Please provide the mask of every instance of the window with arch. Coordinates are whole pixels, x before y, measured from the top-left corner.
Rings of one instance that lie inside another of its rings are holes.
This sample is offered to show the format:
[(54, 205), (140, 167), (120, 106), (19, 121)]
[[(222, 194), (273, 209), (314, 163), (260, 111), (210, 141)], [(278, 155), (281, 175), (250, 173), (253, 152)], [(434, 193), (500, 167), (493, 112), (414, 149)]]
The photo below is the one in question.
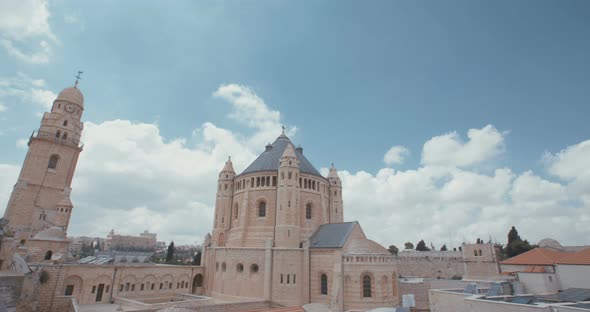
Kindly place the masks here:
[(328, 284), (327, 275), (322, 273), (320, 281), (321, 294), (323, 295), (327, 295), (328, 293)]
[(234, 219), (238, 219), (238, 206), (237, 202), (234, 206), (234, 212), (233, 210), (234, 218)]
[(250, 271), (253, 273), (257, 273), (259, 270), (259, 268), (257, 264), (252, 264), (250, 268)]
[(368, 275), (364, 275), (362, 280), (363, 290), (363, 297), (367, 298), (368, 297), (372, 297), (371, 290), (371, 277)]
[(239, 273), (243, 272), (244, 266), (243, 268), (243, 264), (239, 263), (238, 263), (236, 267), (237, 272), (241, 272)]
[(68, 133), (64, 133), (62, 137), (62, 139), (65, 139), (63, 140), (67, 139), (68, 135)]
[(310, 220), (312, 217), (312, 207), (311, 203), (307, 203), (306, 206), (306, 212), (305, 210), (306, 219)]
[(481, 249), (478, 251), (478, 255), (481, 256), (482, 256), (482, 250)]
[(222, 271), (225, 272), (226, 270), (226, 264), (224, 261), (222, 264)]
[(258, 216), (261, 217), (265, 217), (266, 215), (266, 203), (265, 201), (261, 201), (259, 204), (258, 211)]
[(68, 120), (64, 120), (63, 122), (63, 126), (67, 126), (68, 124)]
[(57, 166), (59, 158), (59, 156), (54, 154), (55, 155), (51, 155), (49, 160), (48, 167), (50, 169), (55, 169)]
[(60, 138), (61, 134), (61, 131), (58, 130), (56, 133), (55, 137), (58, 138)]
[(478, 256), (477, 250), (474, 250), (474, 256)]
[(52, 255), (52, 251), (50, 250), (48, 250), (45, 255), (44, 260), (51, 260)]

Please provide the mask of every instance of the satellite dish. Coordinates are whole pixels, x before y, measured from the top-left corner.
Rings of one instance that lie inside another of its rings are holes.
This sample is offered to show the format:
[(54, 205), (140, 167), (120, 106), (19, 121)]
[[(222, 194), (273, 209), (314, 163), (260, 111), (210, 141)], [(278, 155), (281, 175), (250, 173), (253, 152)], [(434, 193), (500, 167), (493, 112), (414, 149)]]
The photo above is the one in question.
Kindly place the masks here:
[(60, 253), (56, 253), (52, 255), (51, 259), (52, 261), (56, 261), (62, 258), (62, 254)]

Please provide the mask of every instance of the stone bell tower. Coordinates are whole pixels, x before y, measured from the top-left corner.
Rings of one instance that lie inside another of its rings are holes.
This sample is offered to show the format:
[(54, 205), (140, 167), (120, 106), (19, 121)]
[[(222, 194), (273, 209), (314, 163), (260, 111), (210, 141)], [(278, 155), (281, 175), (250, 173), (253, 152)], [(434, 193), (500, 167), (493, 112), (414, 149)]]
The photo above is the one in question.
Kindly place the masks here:
[[(50, 112), (46, 112), (42, 118), (40, 128), (31, 135), (28, 144), (28, 150), (18, 179), (11, 194), (4, 216), (9, 221), (7, 227), (13, 234), (18, 245), (24, 248), (28, 247), (31, 254), (31, 241), (40, 240), (55, 242), (66, 239), (66, 233), (74, 204), (70, 200), (71, 184), (81, 150), (80, 139), (83, 128), (81, 119), (84, 108), (84, 97), (77, 87), (78, 79), (75, 86), (64, 89), (54, 101)], [(47, 255), (51, 258), (52, 251), (48, 250)]]
[(285, 150), (280, 159), (280, 163), (278, 171), (279, 180), (277, 191), (277, 213), (275, 241), (275, 247), (298, 248), (300, 240), (299, 209), (299, 200), (300, 196), (299, 183), (299, 176), (300, 172), (299, 165), (299, 161), (296, 155), (293, 145), (289, 142)]
[(342, 184), (336, 169), (332, 163), (329, 173), (328, 177), (329, 185), (329, 196), (330, 202), (329, 206), (330, 212), (330, 219), (329, 223), (339, 223), (343, 222), (343, 209), (342, 188)]
[(230, 157), (226, 162), (224, 167), (219, 174), (218, 185), (215, 208), (215, 216), (212, 237), (214, 247), (215, 246), (225, 246), (226, 239), (225, 235), (231, 221), (230, 212), (233, 196), (233, 181), (236, 174), (235, 173), (232, 162)]

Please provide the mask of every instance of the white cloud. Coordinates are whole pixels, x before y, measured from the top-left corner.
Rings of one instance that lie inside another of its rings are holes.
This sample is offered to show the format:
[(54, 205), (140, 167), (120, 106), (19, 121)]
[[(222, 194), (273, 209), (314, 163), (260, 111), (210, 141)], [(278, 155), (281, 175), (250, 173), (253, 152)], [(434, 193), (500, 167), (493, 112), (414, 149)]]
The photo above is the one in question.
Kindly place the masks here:
[(408, 149), (402, 146), (392, 146), (385, 154), (383, 160), (384, 161), (386, 165), (391, 166), (395, 164), (402, 164), (407, 156), (409, 156), (410, 152)]
[[(263, 150), (266, 143), (275, 139), (280, 133), (280, 114), (272, 110), (247, 87), (237, 86), (236, 97), (226, 96), (227, 86), (221, 86), (214, 96), (232, 103), (230, 115), (254, 131), (248, 135), (236, 133), (207, 122), (195, 130), (192, 137), (167, 139), (161, 135), (158, 125), (120, 120), (108, 121), (101, 123), (86, 122), (83, 135), (84, 149), (81, 155), (73, 185), (72, 198), (75, 208), (70, 227), (70, 235), (95, 235), (104, 236), (111, 229), (128, 234), (136, 234), (146, 229), (158, 233), (160, 239), (173, 239), (181, 243), (200, 242), (205, 233), (210, 232), (212, 225), (218, 172), (222, 169), (227, 158), (231, 155), (235, 170), (239, 173)], [(260, 114), (273, 117), (272, 121), (260, 119)], [(258, 126), (264, 120), (264, 126)]]
[[(384, 167), (375, 173), (340, 171), (344, 189), (345, 220), (359, 220), (368, 236), (386, 246), (393, 244), (400, 246), (406, 241), (416, 242), (423, 238), (439, 247), (444, 243), (455, 246), (464, 240), (473, 241), (479, 237), (486, 240), (491, 236), (503, 243), (510, 226), (515, 225), (523, 238), (535, 242), (550, 235), (565, 244), (587, 243), (584, 239), (590, 236), (590, 199), (590, 190), (581, 187), (590, 166), (585, 142), (569, 147), (558, 153), (546, 155), (549, 172), (564, 179), (563, 183), (548, 180), (530, 171), (518, 174), (507, 168), (495, 168), (484, 174), (465, 167), (493, 159), (503, 148), (503, 136), (492, 125), (482, 128), (469, 130), (469, 142), (461, 143), (458, 134), (437, 136), (424, 145), (450, 142), (452, 154), (445, 159), (426, 163), (414, 169), (400, 170)], [(111, 229), (128, 234), (135, 234), (146, 229), (157, 232), (162, 239), (185, 243), (199, 242), (212, 228), (217, 175), (230, 154), (237, 172), (243, 170), (263, 149), (265, 144), (278, 136), (281, 122), (280, 113), (273, 110), (248, 87), (237, 85), (224, 85), (215, 92), (214, 96), (229, 102), (231, 119), (249, 128), (250, 134), (238, 133), (206, 121), (187, 138), (164, 138), (157, 124), (116, 120), (99, 123), (86, 122), (83, 137), (85, 143), (73, 184), (72, 198), (75, 206), (69, 234), (104, 236)], [(18, 173), (18, 166), (2, 165), (0, 169), (0, 207), (4, 207)], [(44, 82), (37, 81), (38, 88), (43, 88)]]
[(56, 43), (57, 39), (51, 29), (49, 22), (50, 14), (47, 0), (23, 0), (21, 1), (0, 1), (0, 45), (11, 55), (23, 61), (31, 63), (48, 63), (51, 49), (50, 42)]
[(491, 125), (488, 125), (481, 129), (470, 129), (467, 135), (469, 140), (464, 143), (456, 132), (452, 132), (439, 136), (433, 137), (424, 144), (422, 155), (422, 164), (427, 165), (434, 165), (464, 167), (476, 165), (492, 159), (501, 154), (504, 148), (504, 135)]
[(48, 89), (44, 80), (42, 79), (34, 79), (23, 73), (18, 73), (16, 76), (7, 78), (8, 77), (0, 77), (0, 99), (6, 99), (5, 101), (15, 102), (16, 101), (23, 103), (31, 103), (37, 105), (42, 111), (46, 111), (50, 109), (54, 100), (58, 96), (54, 92)]
[[(280, 116), (280, 112), (271, 110), (261, 98), (249, 87), (237, 84), (228, 84), (220, 86), (214, 94), (215, 97), (223, 99), (231, 103), (233, 109), (230, 118), (242, 124), (258, 131), (249, 139), (249, 143), (254, 146), (261, 146), (267, 143), (269, 138), (274, 136), (281, 127)], [(292, 127), (287, 131), (287, 135), (293, 136), (297, 132), (297, 127)]]
[(7, 107), (3, 104), (0, 102), (0, 112), (3, 112), (7, 110)]
[(16, 142), (16, 147), (23, 149), (26, 149), (28, 145), (28, 139), (18, 139)]

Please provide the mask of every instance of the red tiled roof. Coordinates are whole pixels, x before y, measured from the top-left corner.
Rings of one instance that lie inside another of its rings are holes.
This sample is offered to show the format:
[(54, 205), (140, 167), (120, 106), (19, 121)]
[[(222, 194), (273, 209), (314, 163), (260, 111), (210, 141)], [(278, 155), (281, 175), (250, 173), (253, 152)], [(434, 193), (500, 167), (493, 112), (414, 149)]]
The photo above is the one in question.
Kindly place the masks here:
[(567, 253), (569, 254), (565, 256), (560, 258), (557, 262), (559, 264), (563, 264), (584, 265), (590, 265), (590, 248), (587, 248), (580, 251), (572, 253)]
[(527, 273), (545, 273), (545, 267), (543, 266), (529, 266), (522, 272)]
[(573, 253), (569, 252), (562, 252), (556, 251), (552, 249), (546, 248), (536, 248), (534, 249), (516, 256), (501, 262), (501, 264), (508, 265), (552, 265), (557, 263), (561, 259)]

